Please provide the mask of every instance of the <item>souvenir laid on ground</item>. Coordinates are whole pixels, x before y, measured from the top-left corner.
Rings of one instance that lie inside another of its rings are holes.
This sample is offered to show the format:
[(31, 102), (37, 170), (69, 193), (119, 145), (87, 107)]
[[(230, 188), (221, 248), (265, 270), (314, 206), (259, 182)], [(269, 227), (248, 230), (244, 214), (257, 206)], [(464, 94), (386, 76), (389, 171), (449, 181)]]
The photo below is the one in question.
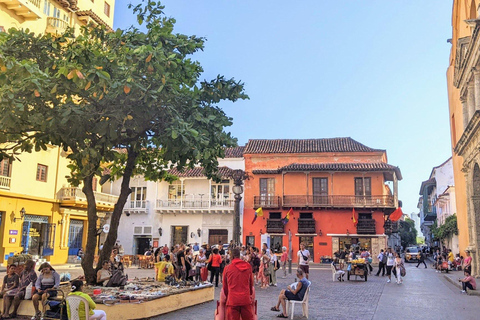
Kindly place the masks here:
[(85, 293), (89, 294), (95, 302), (107, 305), (111, 305), (119, 303), (139, 303), (144, 301), (148, 301), (161, 298), (165, 296), (172, 295), (195, 290), (206, 287), (213, 286), (209, 283), (204, 283), (192, 281), (177, 281), (173, 278), (166, 283), (153, 281), (152, 277), (142, 279), (129, 281), (128, 283), (123, 289), (118, 287), (109, 287), (87, 286), (85, 288)]

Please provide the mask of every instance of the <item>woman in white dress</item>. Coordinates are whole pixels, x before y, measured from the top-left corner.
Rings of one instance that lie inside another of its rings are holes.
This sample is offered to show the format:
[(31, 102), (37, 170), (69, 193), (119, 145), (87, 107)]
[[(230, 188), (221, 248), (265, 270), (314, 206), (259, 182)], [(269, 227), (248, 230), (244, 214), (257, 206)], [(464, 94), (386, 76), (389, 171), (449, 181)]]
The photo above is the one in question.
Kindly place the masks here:
[(401, 273), (402, 268), (404, 268), (404, 263), (399, 253), (396, 253), (395, 256), (394, 262), (394, 266), (396, 274), (397, 280), (396, 279), (397, 284), (401, 284), (403, 282), (402, 278)]

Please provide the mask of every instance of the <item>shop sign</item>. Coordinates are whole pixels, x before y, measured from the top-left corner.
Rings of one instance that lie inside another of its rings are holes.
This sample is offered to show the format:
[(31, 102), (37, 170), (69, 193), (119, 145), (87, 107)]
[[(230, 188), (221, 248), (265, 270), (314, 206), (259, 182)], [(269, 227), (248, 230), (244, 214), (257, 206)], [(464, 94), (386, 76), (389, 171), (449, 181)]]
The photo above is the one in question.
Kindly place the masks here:
[(329, 244), (326, 242), (319, 242), (319, 245), (322, 246), (326, 246)]
[(18, 235), (18, 230), (9, 230), (9, 235)]

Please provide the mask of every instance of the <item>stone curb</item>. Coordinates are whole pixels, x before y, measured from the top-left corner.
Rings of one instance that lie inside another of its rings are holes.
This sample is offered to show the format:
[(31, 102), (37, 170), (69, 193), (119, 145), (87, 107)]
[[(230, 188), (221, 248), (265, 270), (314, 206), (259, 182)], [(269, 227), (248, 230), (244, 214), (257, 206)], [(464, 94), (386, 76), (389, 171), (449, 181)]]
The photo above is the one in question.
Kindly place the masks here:
[[(447, 280), (451, 283), (456, 286), (461, 290), (462, 288), (461, 284), (457, 281), (456, 281), (450, 277), (451, 276), (445, 274), (444, 277)], [(480, 296), (480, 292), (475, 290), (468, 290), (467, 293), (469, 295)]]

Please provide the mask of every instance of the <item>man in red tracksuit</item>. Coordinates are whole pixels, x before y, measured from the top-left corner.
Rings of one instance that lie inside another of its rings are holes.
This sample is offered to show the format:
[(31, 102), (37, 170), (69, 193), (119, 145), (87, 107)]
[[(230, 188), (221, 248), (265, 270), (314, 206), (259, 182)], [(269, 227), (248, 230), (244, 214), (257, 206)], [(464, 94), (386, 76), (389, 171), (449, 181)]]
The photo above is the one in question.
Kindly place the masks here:
[(253, 302), (253, 276), (250, 264), (240, 259), (240, 250), (236, 248), (232, 250), (232, 263), (226, 267), (223, 274), (223, 290), (226, 297), (226, 319), (231, 320), (250, 320), (254, 319)]

